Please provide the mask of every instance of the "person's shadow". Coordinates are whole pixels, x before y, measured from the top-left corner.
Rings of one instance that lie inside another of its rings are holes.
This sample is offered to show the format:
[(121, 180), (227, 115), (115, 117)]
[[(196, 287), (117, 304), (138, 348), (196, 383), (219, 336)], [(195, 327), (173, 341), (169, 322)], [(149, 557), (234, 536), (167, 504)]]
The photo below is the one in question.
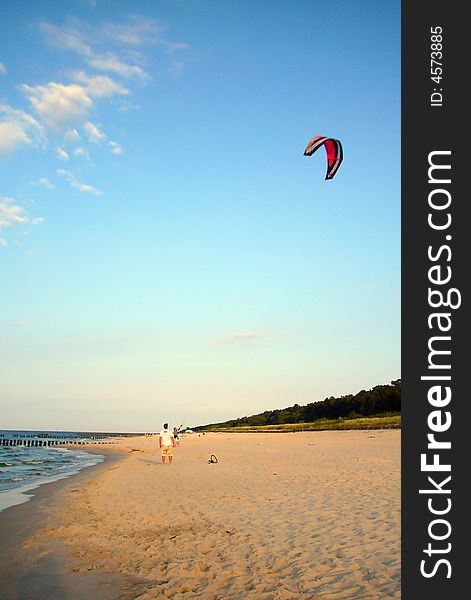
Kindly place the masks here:
[(61, 584), (60, 579), (57, 574), (57, 566), (54, 560), (49, 557), (41, 559), (33, 571), (27, 572), (21, 576), (17, 582), (16, 589), (16, 595), (6, 596), (12, 600), (42, 600), (47, 597), (50, 600), (55, 600), (61, 598), (64, 600), (69, 600), (73, 598)]
[(157, 465), (161, 464), (161, 461), (153, 460), (148, 459), (138, 458), (139, 461), (149, 465)]
[(39, 560), (34, 570), (28, 570), (17, 582), (16, 589), (9, 590), (10, 595), (0, 596), (9, 600), (115, 600), (122, 597), (122, 593), (124, 589), (135, 591), (136, 597), (142, 593), (145, 583), (142, 579), (130, 576), (125, 578), (119, 574), (106, 573), (99, 569), (90, 571), (82, 570), (78, 572), (71, 571), (66, 565), (62, 565), (49, 556)]

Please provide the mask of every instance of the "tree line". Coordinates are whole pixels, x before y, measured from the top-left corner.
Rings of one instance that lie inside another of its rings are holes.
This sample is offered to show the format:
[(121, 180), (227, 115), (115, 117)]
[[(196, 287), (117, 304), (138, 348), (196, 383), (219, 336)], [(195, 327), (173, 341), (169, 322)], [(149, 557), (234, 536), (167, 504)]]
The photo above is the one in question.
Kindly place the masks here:
[(391, 381), (391, 385), (378, 385), (369, 390), (362, 390), (355, 395), (351, 394), (339, 397), (330, 397), (320, 401), (301, 406), (297, 404), (287, 408), (273, 410), (250, 416), (246, 416), (224, 422), (195, 427), (196, 430), (219, 427), (227, 428), (231, 427), (273, 425), (295, 423), (307, 423), (322, 419), (329, 419), (347, 417), (351, 418), (378, 415), (386, 413), (398, 413), (401, 409), (401, 379)]

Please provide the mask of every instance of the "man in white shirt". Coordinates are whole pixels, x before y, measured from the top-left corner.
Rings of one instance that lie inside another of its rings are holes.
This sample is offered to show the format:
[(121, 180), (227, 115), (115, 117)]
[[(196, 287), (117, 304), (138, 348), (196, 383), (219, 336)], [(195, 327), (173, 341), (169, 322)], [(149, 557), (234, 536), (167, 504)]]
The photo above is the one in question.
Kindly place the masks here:
[(171, 464), (173, 459), (173, 447), (175, 446), (175, 442), (173, 434), (168, 428), (168, 423), (165, 423), (159, 437), (159, 445), (161, 449), (162, 455), (162, 464), (165, 464), (165, 459), (167, 456), (169, 460), (169, 464)]

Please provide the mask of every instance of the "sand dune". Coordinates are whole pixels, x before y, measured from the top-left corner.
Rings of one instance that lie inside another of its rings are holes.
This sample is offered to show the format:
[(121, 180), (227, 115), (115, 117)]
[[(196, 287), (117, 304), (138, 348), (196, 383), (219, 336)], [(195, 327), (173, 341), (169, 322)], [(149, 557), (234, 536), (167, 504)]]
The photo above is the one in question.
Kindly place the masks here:
[[(119, 441), (126, 458), (101, 471), (72, 492), (70, 485), (59, 492), (60, 510), (50, 514), (44, 527), (26, 543), (47, 553), (59, 541), (70, 571), (86, 574), (93, 570), (124, 574), (126, 583), (118, 597), (146, 599), (303, 599), (315, 598), (330, 600), (400, 598), (400, 431), (346, 431), (285, 434), (214, 434), (188, 436), (181, 440), (172, 465), (161, 465), (157, 439), (150, 437)], [(219, 464), (207, 464), (211, 452), (219, 458)]]

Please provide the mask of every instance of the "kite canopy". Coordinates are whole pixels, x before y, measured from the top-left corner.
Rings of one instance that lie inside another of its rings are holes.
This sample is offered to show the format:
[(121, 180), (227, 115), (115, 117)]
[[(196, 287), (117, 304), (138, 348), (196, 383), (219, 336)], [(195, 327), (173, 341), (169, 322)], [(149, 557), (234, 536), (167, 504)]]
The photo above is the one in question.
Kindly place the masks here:
[(333, 178), (339, 167), (343, 159), (343, 151), (341, 143), (339, 140), (322, 136), (314, 136), (309, 142), (304, 152), (304, 156), (310, 156), (322, 146), (324, 146), (327, 154), (327, 171), (325, 179), (328, 180)]

